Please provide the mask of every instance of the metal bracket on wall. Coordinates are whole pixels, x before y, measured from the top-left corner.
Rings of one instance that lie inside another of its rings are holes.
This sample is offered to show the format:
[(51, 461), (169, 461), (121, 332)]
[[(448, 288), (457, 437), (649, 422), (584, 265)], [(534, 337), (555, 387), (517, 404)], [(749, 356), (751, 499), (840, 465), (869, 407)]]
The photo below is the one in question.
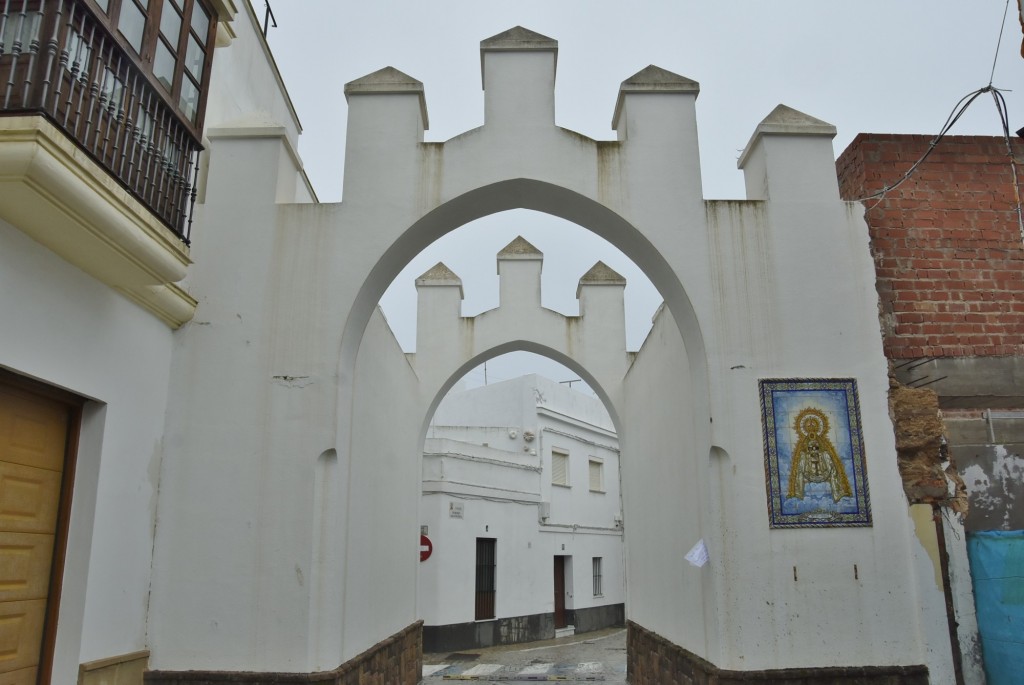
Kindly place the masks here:
[(983, 412), (983, 416), (987, 424), (989, 435), (990, 444), (997, 444), (995, 433), (994, 420), (1024, 420), (1024, 410), (1005, 410), (1001, 411), (988, 409)]

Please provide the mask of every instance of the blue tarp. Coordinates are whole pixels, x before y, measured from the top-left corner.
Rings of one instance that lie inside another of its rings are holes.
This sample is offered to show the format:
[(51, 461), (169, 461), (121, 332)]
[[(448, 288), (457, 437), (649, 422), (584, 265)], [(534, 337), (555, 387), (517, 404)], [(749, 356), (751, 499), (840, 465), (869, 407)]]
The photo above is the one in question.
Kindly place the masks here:
[(968, 534), (967, 544), (985, 669), (988, 685), (1020, 685), (1024, 676), (1024, 531), (988, 531)]

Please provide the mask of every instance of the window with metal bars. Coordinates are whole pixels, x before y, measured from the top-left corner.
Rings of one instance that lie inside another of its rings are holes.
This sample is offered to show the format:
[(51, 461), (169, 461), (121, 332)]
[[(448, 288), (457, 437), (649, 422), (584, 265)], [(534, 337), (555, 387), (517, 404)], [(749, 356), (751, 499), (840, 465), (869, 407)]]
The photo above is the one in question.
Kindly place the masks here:
[(602, 557), (592, 557), (593, 581), (593, 596), (597, 597), (603, 595), (603, 590), (602, 586), (603, 582), (602, 571)]
[(476, 575), (475, 598), (475, 620), (495, 619), (496, 573), (496, 539), (488, 538), (476, 538)]

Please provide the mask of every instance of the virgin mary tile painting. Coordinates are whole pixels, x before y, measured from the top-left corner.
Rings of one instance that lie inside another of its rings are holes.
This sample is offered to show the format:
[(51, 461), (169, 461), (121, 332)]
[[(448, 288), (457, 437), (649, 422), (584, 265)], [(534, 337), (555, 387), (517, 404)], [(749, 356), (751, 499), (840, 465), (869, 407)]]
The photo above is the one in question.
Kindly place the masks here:
[(871, 518), (856, 381), (852, 379), (761, 379), (759, 383), (762, 416), (770, 524), (772, 528), (847, 526), (871, 526)]

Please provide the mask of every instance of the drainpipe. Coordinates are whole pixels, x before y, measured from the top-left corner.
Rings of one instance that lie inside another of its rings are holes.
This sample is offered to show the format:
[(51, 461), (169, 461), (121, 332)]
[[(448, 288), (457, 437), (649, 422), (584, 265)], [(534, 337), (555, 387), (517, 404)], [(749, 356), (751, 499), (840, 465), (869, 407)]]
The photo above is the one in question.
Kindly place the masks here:
[(933, 520), (935, 524), (943, 589), (945, 599), (947, 619), (956, 685), (965, 685), (963, 673), (962, 655), (958, 633), (958, 624), (956, 620), (949, 570), (949, 557), (946, 544), (944, 527), (940, 506), (933, 504)]

